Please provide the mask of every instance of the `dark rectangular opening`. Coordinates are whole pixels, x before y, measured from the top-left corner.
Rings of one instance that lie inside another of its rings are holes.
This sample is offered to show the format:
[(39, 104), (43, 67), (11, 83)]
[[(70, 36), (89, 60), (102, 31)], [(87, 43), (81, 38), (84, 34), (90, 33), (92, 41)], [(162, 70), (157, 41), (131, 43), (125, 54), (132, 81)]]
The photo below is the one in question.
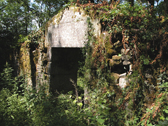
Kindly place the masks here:
[(63, 93), (68, 93), (66, 92), (73, 90), (74, 92), (74, 86), (73, 86), (71, 81), (70, 80), (74, 81), (75, 84), (77, 81), (77, 76), (78, 66), (79, 68), (78, 62), (81, 61), (81, 57), (82, 53), (81, 48), (52, 48), (51, 52), (52, 54), (51, 60), (50, 75), (50, 91), (53, 93), (55, 93), (57, 89), (57, 91)]

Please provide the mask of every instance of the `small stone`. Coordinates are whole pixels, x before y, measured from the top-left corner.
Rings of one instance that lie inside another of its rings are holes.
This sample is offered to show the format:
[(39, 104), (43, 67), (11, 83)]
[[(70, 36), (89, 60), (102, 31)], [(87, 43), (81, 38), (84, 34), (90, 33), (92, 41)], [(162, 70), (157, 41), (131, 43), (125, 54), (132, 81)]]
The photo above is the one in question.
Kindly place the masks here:
[(111, 57), (113, 58), (111, 59), (109, 59), (109, 64), (110, 66), (119, 65), (121, 62), (121, 56), (115, 55)]
[(129, 61), (125, 60), (124, 62), (123, 60), (123, 65), (130, 65), (132, 63)]
[(127, 51), (130, 51), (130, 49), (123, 49), (123, 47), (121, 50), (121, 54), (125, 54), (129, 52)]
[(112, 58), (114, 61), (120, 61), (121, 60), (121, 56), (115, 55), (113, 55)]
[(125, 88), (127, 84), (128, 80), (127, 82), (126, 75), (126, 73), (122, 73), (124, 74), (120, 74), (119, 77), (119, 85), (121, 88)]
[(121, 74), (118, 76), (122, 77), (125, 77), (126, 75), (126, 73)]
[(125, 88), (127, 84), (127, 82), (126, 77), (120, 77), (119, 80), (119, 85), (121, 88)]

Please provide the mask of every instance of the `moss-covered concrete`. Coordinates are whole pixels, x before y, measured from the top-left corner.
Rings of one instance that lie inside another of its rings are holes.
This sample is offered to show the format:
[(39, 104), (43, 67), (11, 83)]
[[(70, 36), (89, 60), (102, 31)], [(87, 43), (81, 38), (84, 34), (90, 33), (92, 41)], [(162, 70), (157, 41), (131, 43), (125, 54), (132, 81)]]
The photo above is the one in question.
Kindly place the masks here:
[[(27, 83), (29, 87), (33, 87), (40, 91), (40, 85), (45, 85), (48, 89), (45, 91), (48, 92), (49, 90), (51, 78), (51, 69), (55, 68), (50, 68), (55, 64), (52, 64), (52, 59), (56, 59), (53, 57), (57, 57), (56, 55), (52, 55), (52, 49), (54, 44), (52, 45), (49, 41), (49, 32), (51, 32), (50, 34), (57, 35), (57, 33), (52, 34), (55, 31), (49, 31), (49, 28), (56, 28), (60, 26), (63, 27), (67, 28), (61, 32), (65, 32), (67, 29), (68, 22), (66, 21), (70, 21), (73, 23), (77, 24), (83, 21), (84, 27), (81, 27), (81, 25), (75, 25), (75, 27), (74, 28), (79, 27), (76, 32), (79, 34), (77, 34), (78, 36), (76, 37), (81, 37), (79, 36), (84, 35), (82, 39), (78, 38), (79, 40), (76, 42), (83, 42), (82, 46), (75, 45), (73, 48), (84, 47), (85, 39), (86, 35), (82, 33), (80, 33), (83, 29), (87, 34), (87, 17), (89, 17), (82, 8), (74, 6), (70, 6), (61, 10), (58, 14), (53, 17), (46, 23), (45, 27), (45, 31), (41, 30), (41, 29), (35, 33), (34, 33), (28, 37), (29, 39), (23, 43), (21, 44), (19, 60), (20, 68), (20, 74), (24, 75), (26, 77)], [(95, 19), (97, 20), (92, 20), (94, 26), (96, 30), (95, 31), (95, 36), (97, 36), (100, 34), (101, 26), (99, 23), (99, 20)], [(65, 45), (64, 48), (69, 46)], [(57, 86), (53, 86), (57, 88), (59, 87)], [(67, 14), (71, 14), (71, 16), (69, 15)], [(73, 27), (72, 28), (71, 30), (73, 30)], [(65, 58), (63, 59), (66, 59), (66, 55)], [(67, 67), (66, 65), (65, 68)], [(75, 76), (78, 74), (74, 75)], [(53, 80), (52, 81), (54, 84)], [(66, 86), (61, 86), (64, 87)]]
[(30, 41), (24, 41), (26, 42), (22, 44), (20, 50), (19, 63), (20, 61), (20, 72), (21, 70), (20, 74), (24, 75), (26, 79), (27, 83), (28, 86), (31, 87), (32, 87), (31, 71), (30, 56), (30, 50), (29, 45)]
[[(121, 58), (123, 57), (121, 54), (123, 50), (121, 44), (123, 44), (119, 41), (112, 43), (110, 39), (110, 34), (106, 33), (108, 34), (101, 33), (101, 25), (99, 20), (89, 16), (83, 8), (74, 6), (69, 7), (65, 8), (47, 22), (45, 27), (45, 31), (40, 30), (32, 36), (37, 39), (31, 39), (26, 41), (21, 45), (19, 61), (20, 61), (20, 69), (21, 73), (25, 75), (29, 86), (33, 86), (39, 90), (41, 85), (45, 85), (48, 89), (45, 91), (47, 92), (49, 91), (49, 87), (54, 88), (64, 87), (61, 82), (57, 80), (51, 79), (51, 77), (58, 76), (54, 78), (59, 78), (60, 74), (54, 69), (55, 67), (61, 71), (59, 67), (60, 64), (66, 66), (61, 68), (68, 68), (70, 64), (62, 62), (58, 63), (61, 58), (56, 62), (52, 60), (59, 58), (58, 54), (53, 54), (52, 48), (55, 48), (55, 50), (63, 48), (83, 48), (87, 41), (87, 35), (88, 29), (87, 18), (91, 19), (92, 26), (94, 30), (93, 34), (96, 38), (102, 40), (100, 41), (103, 50), (105, 47), (105, 55), (108, 55), (106, 60), (111, 69), (115, 68), (115, 71), (111, 70), (112, 72), (111, 76), (115, 78), (117, 84), (119, 78), (119, 74), (123, 74), (116, 69), (124, 69), (124, 66), (122, 64), (124, 59)], [(61, 55), (64, 60), (66, 59), (66, 55), (64, 56)], [(74, 71), (72, 77), (76, 77)], [(67, 76), (62, 75), (65, 73), (61, 73), (63, 78)], [(123, 55), (128, 55), (124, 51)], [(74, 57), (76, 53), (73, 53), (72, 57)], [(53, 71), (57, 72), (52, 75)], [(55, 63), (59, 66), (54, 66)], [(66, 81), (70, 81), (67, 78)], [(52, 82), (52, 86), (49, 84)], [(131, 61), (130, 63), (126, 65), (130, 65)], [(54, 83), (56, 82), (61, 84)], [(74, 59), (75, 61), (78, 59)], [(52, 89), (53, 91), (56, 89)], [(93, 12), (88, 12), (91, 13)], [(71, 87), (72, 90), (72, 86)]]

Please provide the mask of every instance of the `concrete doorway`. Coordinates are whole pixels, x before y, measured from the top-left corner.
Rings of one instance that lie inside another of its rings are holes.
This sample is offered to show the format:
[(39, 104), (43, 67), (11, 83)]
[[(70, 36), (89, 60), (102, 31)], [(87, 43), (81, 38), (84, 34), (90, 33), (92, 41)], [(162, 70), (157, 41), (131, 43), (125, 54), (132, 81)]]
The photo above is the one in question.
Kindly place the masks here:
[(50, 76), (50, 91), (55, 94), (56, 90), (61, 93), (68, 93), (66, 92), (73, 90), (74, 92), (74, 87), (71, 82), (70, 79), (74, 81), (76, 84), (77, 80), (77, 76), (78, 66), (79, 68), (78, 62), (81, 61), (81, 57), (82, 53), (81, 48), (52, 48), (51, 51), (52, 55), (51, 59)]

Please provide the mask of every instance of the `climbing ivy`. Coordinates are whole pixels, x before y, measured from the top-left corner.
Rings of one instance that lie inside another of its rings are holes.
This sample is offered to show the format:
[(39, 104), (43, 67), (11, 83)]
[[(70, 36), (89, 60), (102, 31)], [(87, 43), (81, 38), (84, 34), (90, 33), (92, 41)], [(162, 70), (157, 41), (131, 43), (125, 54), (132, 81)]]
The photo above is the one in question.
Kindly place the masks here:
[[(95, 5), (83, 6), (88, 14), (93, 18), (99, 18), (102, 25), (102, 29), (108, 33), (106, 40), (102, 38), (103, 35), (97, 38), (92, 42), (92, 46), (90, 54), (90, 60), (86, 60), (86, 64), (90, 63), (91, 69), (86, 73), (92, 79), (88, 82), (92, 90), (100, 90), (106, 97), (103, 98), (107, 100), (106, 104), (111, 105), (113, 106), (108, 106), (112, 114), (108, 114), (114, 118), (112, 120), (110, 117), (111, 124), (116, 125), (115, 119), (120, 120), (122, 124), (117, 125), (153, 125), (158, 123), (161, 116), (164, 121), (164, 116), (160, 113), (166, 110), (166, 104), (162, 105), (161, 97), (163, 92), (163, 88), (158, 88), (158, 78), (163, 72), (167, 70), (167, 61), (166, 56), (167, 52), (167, 32), (165, 31), (167, 28), (166, 21), (166, 17), (161, 17), (157, 16), (157, 10), (152, 12), (147, 8), (140, 3), (136, 2), (134, 7), (127, 3), (121, 4), (114, 4), (111, 8), (108, 4), (102, 5)], [(130, 77), (130, 82), (129, 86), (122, 90), (118, 89), (114, 84), (114, 80), (111, 76), (109, 70), (108, 59), (109, 51), (115, 43), (116, 41), (120, 41), (125, 49), (127, 44), (131, 48), (132, 52), (133, 73)], [(153, 79), (147, 78), (147, 70)], [(116, 119), (113, 114), (117, 115)], [(117, 94), (119, 97), (115, 98)], [(119, 115), (115, 114), (119, 112)], [(162, 108), (164, 105), (165, 109)], [(112, 108), (116, 108), (115, 110)]]

